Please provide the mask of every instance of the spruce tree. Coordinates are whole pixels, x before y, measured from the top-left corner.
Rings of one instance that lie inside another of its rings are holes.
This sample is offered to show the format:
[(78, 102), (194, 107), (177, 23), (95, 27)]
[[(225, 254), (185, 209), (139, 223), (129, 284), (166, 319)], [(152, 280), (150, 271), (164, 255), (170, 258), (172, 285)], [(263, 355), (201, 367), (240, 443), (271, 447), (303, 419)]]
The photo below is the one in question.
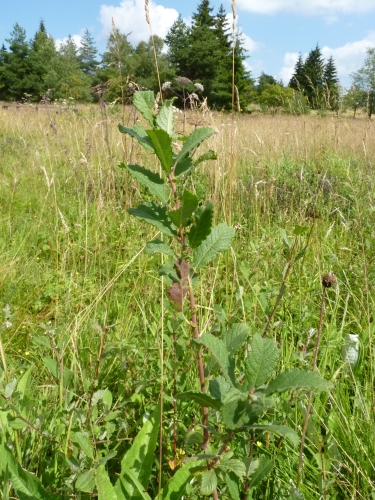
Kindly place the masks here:
[(41, 95), (45, 93), (49, 88), (45, 81), (49, 79), (47, 75), (54, 71), (54, 67), (56, 63), (57, 53), (53, 38), (47, 34), (47, 31), (43, 20), (41, 20), (38, 30), (30, 43), (30, 50), (29, 55), (31, 67), (31, 75), (33, 90), (33, 100), (39, 100)]
[(337, 109), (338, 105), (339, 91), (339, 80), (337, 76), (337, 71), (333, 57), (331, 55), (324, 67), (323, 80), (323, 84), (325, 91), (325, 98), (326, 104), (329, 109)]
[(305, 75), (305, 64), (301, 53), (300, 53), (297, 60), (294, 70), (293, 74), (289, 82), (289, 86), (297, 91), (304, 92), (307, 85), (307, 81)]
[(81, 41), (81, 44), (78, 50), (78, 58), (80, 62), (82, 70), (87, 74), (94, 74), (97, 64), (96, 57), (98, 52), (93, 38), (88, 29), (85, 29), (84, 34)]
[(305, 83), (304, 92), (307, 97), (312, 109), (319, 109), (324, 103), (323, 91), (324, 92), (323, 82), (324, 64), (321, 50), (318, 44), (317, 44), (315, 49), (311, 50), (306, 59), (304, 66), (304, 71)]
[(165, 42), (168, 47), (168, 51), (167, 56), (170, 63), (178, 76), (185, 76), (188, 70), (189, 56), (189, 45), (190, 29), (183, 20), (180, 14), (178, 18), (172, 25), (165, 39)]
[(16, 22), (9, 38), (5, 40), (9, 46), (9, 50), (1, 51), (0, 66), (0, 100), (21, 100), (25, 93), (31, 94), (33, 90), (30, 77), (31, 71), (29, 56), (29, 46), (26, 37), (26, 31)]

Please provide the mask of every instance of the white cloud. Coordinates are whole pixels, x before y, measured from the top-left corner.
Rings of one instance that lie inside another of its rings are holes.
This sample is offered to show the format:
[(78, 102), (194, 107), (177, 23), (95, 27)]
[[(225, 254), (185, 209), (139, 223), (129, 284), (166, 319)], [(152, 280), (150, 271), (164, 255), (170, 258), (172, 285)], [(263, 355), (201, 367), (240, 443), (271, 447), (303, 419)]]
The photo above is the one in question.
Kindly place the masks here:
[(350, 84), (350, 74), (358, 70), (363, 64), (366, 54), (366, 49), (369, 47), (375, 47), (375, 31), (371, 31), (364, 39), (354, 42), (350, 42), (341, 47), (336, 48), (332, 48), (325, 46), (321, 49), (324, 58), (327, 59), (332, 55), (334, 59), (340, 81), (344, 86), (348, 87)]
[[(371, 31), (365, 38), (359, 41), (349, 42), (342, 47), (332, 48), (327, 46), (321, 47), (322, 55), (326, 61), (331, 56), (333, 56), (340, 82), (344, 87), (349, 87), (350, 83), (350, 74), (358, 70), (363, 64), (366, 54), (366, 49), (369, 47), (375, 47), (375, 31)], [(288, 83), (293, 73), (296, 62), (299, 55), (298, 53), (286, 53), (284, 56), (283, 66), (277, 76), (282, 79), (285, 85)], [(308, 54), (303, 54), (304, 60)]]
[[(102, 38), (106, 38), (112, 29), (112, 17), (117, 28), (124, 34), (129, 34), (128, 39), (131, 43), (136, 44), (141, 41), (147, 40), (150, 36), (150, 29), (145, 17), (145, 4), (144, 0), (122, 0), (119, 6), (108, 5), (104, 4), (100, 6), (100, 21), (103, 26)], [(178, 12), (174, 9), (170, 8), (166, 8), (161, 5), (157, 5), (153, 0), (149, 1), (149, 11), (153, 34), (157, 35), (163, 38), (165, 37), (173, 23), (178, 17)]]
[(262, 43), (254, 41), (252, 38), (245, 34), (242, 34), (243, 39), (243, 43), (244, 47), (249, 54), (253, 53), (262, 47), (263, 45)]
[[(82, 37), (83, 36), (75, 34), (77, 35), (72, 35), (71, 38), (74, 42), (77, 48), (79, 48), (81, 45)], [(68, 37), (63, 37), (65, 38), (57, 39), (56, 38), (55, 43), (57, 50), (59, 50), (62, 44), (66, 43), (68, 41)]]
[(282, 80), (284, 85), (288, 84), (293, 74), (294, 69), (299, 55), (298, 53), (289, 53), (289, 52), (284, 55), (284, 62), (283, 60), (284, 65), (281, 69), (278, 74), (278, 78)]
[(367, 12), (375, 9), (375, 4), (374, 0), (237, 0), (237, 8), (253, 12), (267, 14), (274, 14), (280, 12), (286, 12), (299, 13), (311, 15), (316, 14), (320, 15), (330, 13), (350, 13)]

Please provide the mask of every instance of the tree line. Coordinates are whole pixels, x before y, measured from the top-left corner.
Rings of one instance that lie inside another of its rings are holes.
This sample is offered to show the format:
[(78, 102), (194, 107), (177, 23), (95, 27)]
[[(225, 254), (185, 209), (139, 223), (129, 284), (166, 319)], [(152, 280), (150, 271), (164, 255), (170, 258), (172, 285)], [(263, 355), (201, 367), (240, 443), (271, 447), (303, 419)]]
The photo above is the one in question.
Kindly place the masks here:
[(239, 30), (233, 34), (223, 5), (215, 14), (209, 0), (201, 0), (192, 18), (192, 24), (188, 26), (180, 16), (173, 24), (164, 40), (157, 36), (133, 46), (125, 35), (114, 24), (108, 38), (105, 52), (99, 56), (94, 39), (86, 29), (78, 47), (71, 36), (57, 48), (54, 40), (48, 33), (43, 20), (32, 39), (28, 41), (24, 29), (16, 23), (9, 37), (0, 47), (0, 101), (38, 101), (46, 96), (50, 99), (74, 99), (88, 102), (99, 99), (111, 101), (130, 99), (135, 89), (146, 88), (157, 92), (160, 88), (155, 65), (155, 54), (158, 62), (159, 77), (166, 97), (181, 96), (180, 105), (206, 99), (209, 106), (218, 109), (230, 109), (232, 105), (232, 75), (234, 75), (235, 95), (235, 105), (237, 109), (248, 110), (254, 105), (272, 112), (280, 110), (303, 113), (311, 110), (336, 110), (344, 103), (354, 109), (365, 108), (370, 117), (373, 112), (375, 103), (375, 49), (368, 49), (368, 56), (362, 69), (352, 75), (352, 87), (344, 94), (340, 86), (335, 62), (332, 56), (325, 62), (318, 44), (304, 59), (300, 53), (291, 79), (286, 86), (272, 76), (263, 73), (255, 79), (245, 65), (246, 53), (243, 36)]

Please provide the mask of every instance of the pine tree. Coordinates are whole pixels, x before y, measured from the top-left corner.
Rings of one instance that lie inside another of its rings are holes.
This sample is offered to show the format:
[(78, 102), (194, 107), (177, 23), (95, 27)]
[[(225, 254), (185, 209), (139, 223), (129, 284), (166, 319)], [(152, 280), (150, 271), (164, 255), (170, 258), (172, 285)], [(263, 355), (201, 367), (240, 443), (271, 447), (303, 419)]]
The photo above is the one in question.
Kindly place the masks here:
[(96, 57), (98, 52), (93, 38), (89, 31), (85, 28), (84, 34), (81, 41), (81, 44), (78, 50), (78, 58), (80, 62), (82, 70), (87, 74), (94, 74), (97, 64)]
[(323, 84), (325, 91), (325, 96), (326, 104), (329, 109), (338, 109), (339, 87), (339, 80), (337, 76), (337, 70), (334, 61), (333, 56), (330, 57), (324, 67), (323, 80)]

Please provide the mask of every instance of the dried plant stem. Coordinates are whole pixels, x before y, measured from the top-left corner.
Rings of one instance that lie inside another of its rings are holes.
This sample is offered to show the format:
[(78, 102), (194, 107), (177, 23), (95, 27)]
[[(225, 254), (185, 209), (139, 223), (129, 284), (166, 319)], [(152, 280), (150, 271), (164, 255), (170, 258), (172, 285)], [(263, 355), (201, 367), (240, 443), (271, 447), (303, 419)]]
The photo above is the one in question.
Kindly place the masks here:
[(150, 27), (150, 31), (153, 48), (155, 64), (157, 75), (159, 88), (160, 100), (162, 103), (163, 101), (161, 84), (157, 56), (156, 49), (154, 41), (154, 35), (153, 37), (152, 27), (150, 19), (149, 6), (149, 0), (145, 0), (145, 9), (146, 21)]
[[(313, 395), (313, 391), (310, 391), (309, 395), (304, 424), (302, 432), (300, 450), (299, 456), (298, 471), (297, 479), (296, 483), (297, 489), (301, 482), (303, 461), (303, 457), (304, 447), (307, 431), (308, 424), (310, 415)], [(323, 285), (322, 297), (320, 309), (320, 314), (318, 331), (315, 348), (313, 362), (312, 371), (316, 371), (317, 365), (317, 360), (320, 344), (323, 318), (325, 307), (325, 297), (326, 287)]]

